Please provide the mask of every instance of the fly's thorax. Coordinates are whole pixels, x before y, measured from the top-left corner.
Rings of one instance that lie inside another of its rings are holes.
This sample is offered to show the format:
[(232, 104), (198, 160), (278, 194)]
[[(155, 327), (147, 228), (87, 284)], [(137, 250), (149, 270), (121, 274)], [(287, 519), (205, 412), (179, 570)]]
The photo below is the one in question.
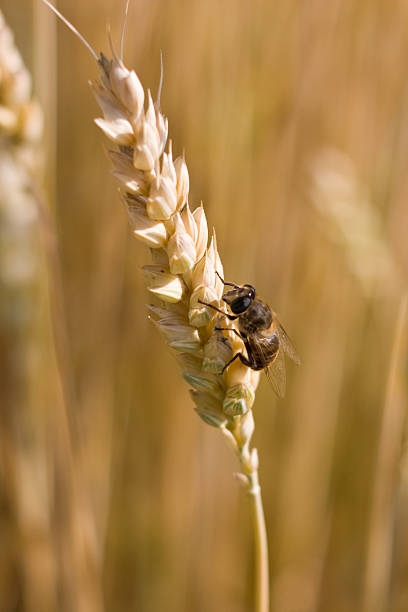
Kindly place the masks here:
[(268, 305), (256, 298), (249, 306), (245, 312), (239, 317), (239, 328), (242, 334), (247, 335), (269, 329), (272, 323), (273, 315)]

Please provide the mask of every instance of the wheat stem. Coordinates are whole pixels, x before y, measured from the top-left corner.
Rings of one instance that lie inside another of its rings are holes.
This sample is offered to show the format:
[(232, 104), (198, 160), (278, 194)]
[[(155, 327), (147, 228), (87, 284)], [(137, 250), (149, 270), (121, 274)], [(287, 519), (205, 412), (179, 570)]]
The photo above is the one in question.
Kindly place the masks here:
[(254, 608), (255, 612), (269, 612), (269, 568), (268, 551), (267, 534), (262, 500), (261, 489), (259, 484), (258, 471), (254, 470), (248, 477), (250, 484), (249, 496), (251, 505), (252, 525), (254, 534), (255, 574), (255, 604)]

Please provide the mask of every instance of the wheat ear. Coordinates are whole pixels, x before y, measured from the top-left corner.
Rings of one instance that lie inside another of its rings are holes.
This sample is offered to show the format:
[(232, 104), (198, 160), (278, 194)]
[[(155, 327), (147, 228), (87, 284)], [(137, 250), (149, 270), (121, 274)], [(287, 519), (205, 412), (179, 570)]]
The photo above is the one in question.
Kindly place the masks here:
[[(190, 392), (198, 414), (204, 422), (220, 430), (239, 459), (242, 472), (237, 476), (248, 492), (251, 500), (255, 540), (256, 564), (255, 611), (265, 612), (269, 609), (267, 540), (258, 475), (258, 453), (250, 444), (255, 425), (252, 410), (259, 374), (235, 360), (223, 375), (222, 370), (235, 351), (242, 349), (241, 341), (234, 332), (230, 322), (202, 303), (209, 303), (222, 310), (223, 270), (214, 231), (208, 244), (208, 227), (203, 205), (191, 210), (188, 202), (189, 175), (184, 156), (173, 158), (172, 143), (168, 139), (168, 122), (160, 110), (158, 101), (154, 102), (150, 90), (146, 94), (136, 72), (128, 69), (112, 49), (111, 60), (101, 53), (98, 59), (100, 78), (90, 84), (104, 116), (94, 121), (115, 147), (109, 152), (113, 165), (113, 174), (120, 181), (122, 198), (126, 206), (134, 236), (151, 249), (152, 263), (143, 267), (148, 290), (158, 301), (149, 307), (150, 317), (177, 356), (184, 378), (191, 387)], [(218, 332), (217, 326), (229, 329)]]

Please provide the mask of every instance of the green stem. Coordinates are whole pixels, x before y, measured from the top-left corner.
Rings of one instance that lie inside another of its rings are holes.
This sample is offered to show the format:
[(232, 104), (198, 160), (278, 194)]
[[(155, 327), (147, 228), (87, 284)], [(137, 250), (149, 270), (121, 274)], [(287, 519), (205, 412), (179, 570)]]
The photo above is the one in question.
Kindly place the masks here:
[(254, 534), (255, 570), (255, 605), (254, 612), (269, 612), (269, 573), (268, 550), (267, 537), (261, 492), (257, 471), (253, 471), (248, 477), (250, 484), (249, 494), (251, 501), (251, 509)]

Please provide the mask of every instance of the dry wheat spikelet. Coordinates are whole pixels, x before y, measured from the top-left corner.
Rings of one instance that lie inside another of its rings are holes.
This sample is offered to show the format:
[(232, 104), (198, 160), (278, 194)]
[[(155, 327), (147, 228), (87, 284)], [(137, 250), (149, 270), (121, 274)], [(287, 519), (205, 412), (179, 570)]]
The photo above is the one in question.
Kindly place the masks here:
[[(208, 244), (208, 228), (204, 209), (202, 204), (192, 211), (188, 203), (189, 175), (184, 156), (173, 158), (172, 143), (168, 139), (168, 122), (160, 110), (158, 102), (154, 102), (150, 90), (146, 94), (136, 73), (128, 68), (112, 49), (112, 60), (101, 54), (98, 59), (100, 79), (90, 83), (104, 116), (95, 120), (96, 124), (116, 147), (109, 152), (113, 165), (113, 174), (121, 182), (121, 195), (126, 207), (135, 237), (151, 249), (152, 263), (143, 267), (148, 291), (157, 298), (158, 304), (149, 306), (150, 317), (164, 337), (166, 342), (176, 353), (184, 378), (192, 388), (190, 392), (198, 414), (206, 423), (219, 428), (227, 436), (238, 455), (247, 477), (257, 470), (256, 450), (249, 451), (249, 443), (255, 427), (251, 410), (260, 373), (247, 368), (237, 359), (222, 376), (221, 371), (241, 342), (233, 332), (220, 332), (213, 328), (220, 317), (200, 302), (207, 302), (222, 308), (223, 285), (216, 273), (224, 276), (214, 231)], [(231, 327), (231, 323), (225, 319), (221, 325)]]

